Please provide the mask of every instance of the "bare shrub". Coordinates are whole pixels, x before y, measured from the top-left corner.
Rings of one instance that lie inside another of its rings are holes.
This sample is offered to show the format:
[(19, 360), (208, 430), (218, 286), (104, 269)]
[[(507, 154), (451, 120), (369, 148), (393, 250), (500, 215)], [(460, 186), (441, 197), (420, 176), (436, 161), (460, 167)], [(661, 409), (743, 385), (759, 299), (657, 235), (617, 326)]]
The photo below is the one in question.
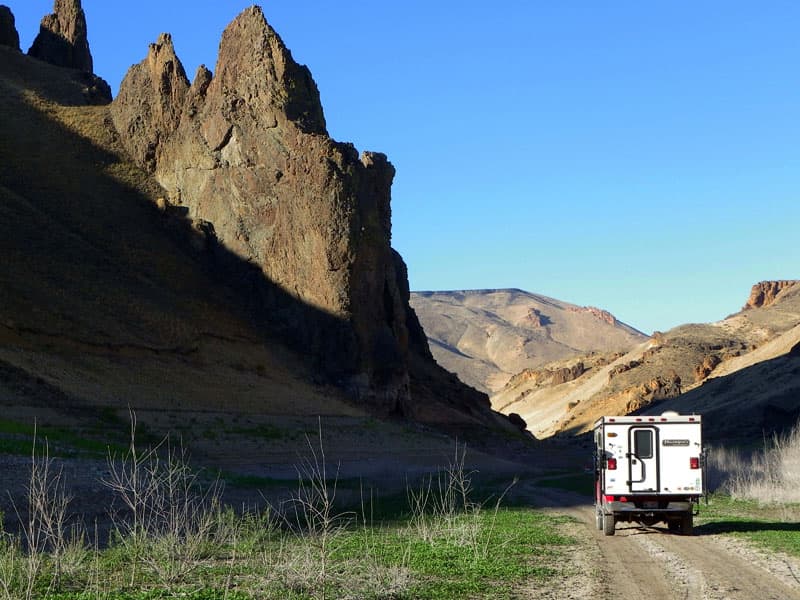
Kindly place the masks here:
[(88, 557), (82, 524), (69, 522), (69, 506), (73, 498), (67, 494), (62, 470), (56, 467), (49, 455), (49, 447), (46, 440), (42, 446), (42, 453), (37, 455), (37, 436), (34, 428), (30, 469), (24, 506), (18, 507), (12, 496), (11, 501), (20, 525), (19, 534), (13, 536), (4, 532), (0, 547), (0, 592), (3, 598), (28, 599), (33, 597), (35, 588), (43, 586), (48, 591), (58, 589), (64, 575), (71, 575), (83, 566)]
[(490, 518), (486, 518), (486, 506), (488, 502), (477, 502), (472, 499), (474, 492), (472, 477), (476, 473), (465, 468), (466, 446), (459, 447), (456, 443), (454, 457), (447, 467), (423, 480), (422, 486), (416, 489), (407, 488), (408, 501), (411, 508), (410, 526), (416, 535), (428, 543), (445, 542), (460, 546), (469, 547), (477, 557), (485, 558), (489, 555), (496, 518), (501, 503), (510, 488), (516, 484), (516, 479), (499, 495), (494, 503)]
[(173, 448), (168, 436), (155, 446), (140, 450), (136, 446), (136, 415), (131, 411), (130, 446), (123, 456), (108, 455), (109, 477), (102, 482), (117, 495), (125, 509), (112, 515), (116, 533), (116, 542), (127, 550), (132, 560), (130, 585), (135, 584), (138, 566), (142, 565), (164, 582), (171, 583), (179, 581), (196, 568), (215, 543), (214, 537), (215, 527), (219, 523), (221, 487), (217, 479), (206, 487), (201, 486), (198, 476), (189, 465), (189, 459), (183, 447)]
[(356, 514), (350, 511), (337, 512), (336, 499), (339, 471), (337, 466), (333, 477), (329, 479), (322, 434), (322, 428), (320, 423), (316, 445), (306, 436), (309, 455), (301, 459), (297, 467), (298, 477), (298, 491), (287, 503), (288, 510), (284, 518), (295, 530), (304, 543), (298, 546), (304, 549), (304, 556), (284, 556), (288, 568), (284, 570), (287, 583), (294, 589), (309, 589), (315, 592), (317, 598), (326, 599), (329, 591), (336, 590), (342, 582), (339, 575), (330, 570), (331, 558), (336, 542), (354, 521)]
[(779, 503), (800, 502), (800, 425), (796, 425), (790, 432), (764, 440), (763, 449), (751, 453), (723, 448), (712, 449), (709, 455), (709, 469), (714, 476), (723, 480), (721, 487), (733, 497), (756, 500), (767, 503), (775, 502)]
[(454, 459), (442, 470), (425, 478), (421, 486), (415, 489), (410, 487), (406, 490), (411, 511), (411, 526), (418, 536), (428, 543), (444, 537), (458, 545), (462, 545), (474, 540), (476, 533), (476, 519), (460, 519), (459, 515), (470, 515), (477, 517), (482, 507), (471, 500), (473, 472), (465, 470), (466, 447), (459, 448), (457, 443)]

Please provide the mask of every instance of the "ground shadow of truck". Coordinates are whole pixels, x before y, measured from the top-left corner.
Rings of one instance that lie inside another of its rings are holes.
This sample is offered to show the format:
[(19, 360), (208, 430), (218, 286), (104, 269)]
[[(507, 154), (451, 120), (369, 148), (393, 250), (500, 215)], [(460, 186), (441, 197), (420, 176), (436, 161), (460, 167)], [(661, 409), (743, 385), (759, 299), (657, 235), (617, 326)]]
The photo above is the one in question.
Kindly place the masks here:
[(694, 528), (694, 535), (707, 535), (742, 532), (764, 532), (771, 531), (800, 532), (800, 523), (792, 522), (766, 521), (715, 521), (715, 522), (698, 525)]

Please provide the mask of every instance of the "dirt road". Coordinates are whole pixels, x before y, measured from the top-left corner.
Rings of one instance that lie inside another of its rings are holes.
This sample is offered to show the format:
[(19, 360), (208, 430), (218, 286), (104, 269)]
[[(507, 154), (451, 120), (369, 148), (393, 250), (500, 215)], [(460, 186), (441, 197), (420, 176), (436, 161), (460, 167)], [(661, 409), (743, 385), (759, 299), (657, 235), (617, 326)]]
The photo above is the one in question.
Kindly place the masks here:
[(781, 600), (800, 599), (800, 561), (781, 555), (768, 554), (730, 536), (706, 533), (698, 526), (695, 536), (681, 536), (668, 533), (665, 527), (642, 527), (632, 524), (618, 523), (615, 536), (606, 536), (596, 529), (594, 509), (590, 498), (555, 490), (538, 488), (529, 483), (531, 495), (543, 508), (577, 518), (574, 534), (580, 542), (570, 556), (571, 567), (556, 587), (546, 590), (529, 590), (532, 598), (559, 598), (581, 600), (585, 598), (645, 598), (649, 600), (685, 599), (692, 600)]

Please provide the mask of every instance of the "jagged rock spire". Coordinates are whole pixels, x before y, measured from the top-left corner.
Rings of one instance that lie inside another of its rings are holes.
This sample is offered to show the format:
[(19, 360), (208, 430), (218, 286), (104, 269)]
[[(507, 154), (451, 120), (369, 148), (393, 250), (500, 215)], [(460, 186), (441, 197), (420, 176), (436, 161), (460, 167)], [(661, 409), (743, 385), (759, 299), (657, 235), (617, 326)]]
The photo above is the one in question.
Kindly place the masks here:
[(29, 55), (58, 66), (77, 69), (89, 73), (93, 73), (93, 62), (88, 43), (86, 18), (80, 0), (55, 0), (53, 13), (44, 17), (41, 22), (40, 31), (28, 52)]
[(157, 41), (150, 44), (146, 59), (128, 70), (112, 108), (112, 112), (117, 129), (123, 134), (128, 151), (134, 159), (150, 171), (155, 171), (159, 148), (178, 127), (183, 109), (184, 99), (190, 86), (183, 65), (176, 55), (170, 33), (162, 33)]
[(215, 77), (219, 85), (227, 89), (239, 89), (257, 88), (265, 95), (253, 99), (265, 105), (268, 101), (270, 112), (279, 112), (278, 119), (283, 115), (305, 133), (326, 133), (326, 125), (318, 89), (308, 68), (295, 62), (290, 52), (280, 37), (268, 23), (260, 7), (253, 6), (244, 10), (223, 32), (217, 64)]
[(390, 189), (395, 170), (384, 155), (376, 153), (359, 154), (351, 144), (337, 143), (328, 136), (319, 91), (307, 67), (297, 64), (280, 38), (266, 21), (259, 7), (244, 10), (224, 31), (214, 74), (201, 67), (191, 87), (166, 34), (150, 47), (147, 58), (129, 70), (112, 105), (111, 114), (127, 150), (142, 165), (149, 169), (174, 198), (180, 198), (190, 217), (212, 223), (217, 239), (226, 250), (259, 267), (273, 291), (264, 296), (262, 309), (294, 345), (317, 359), (319, 370), (363, 400), (390, 412), (398, 410), (409, 398), (409, 347), (414, 334), (408, 327), (407, 280), (390, 246)]
[(0, 45), (12, 47), (16, 50), (20, 50), (19, 41), (19, 36), (15, 26), (15, 21), (14, 16), (9, 7), (0, 4)]

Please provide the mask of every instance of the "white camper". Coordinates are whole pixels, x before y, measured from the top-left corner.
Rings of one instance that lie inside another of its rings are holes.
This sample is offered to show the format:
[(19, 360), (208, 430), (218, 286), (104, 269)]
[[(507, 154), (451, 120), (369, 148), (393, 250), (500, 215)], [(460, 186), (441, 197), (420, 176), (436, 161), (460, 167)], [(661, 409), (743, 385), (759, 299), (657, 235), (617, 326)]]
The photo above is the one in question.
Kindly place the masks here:
[(604, 416), (594, 424), (595, 462), (595, 488), (597, 527), (607, 535), (614, 535), (616, 522), (637, 522), (648, 527), (659, 522), (665, 522), (670, 531), (692, 535), (693, 517), (704, 489), (704, 458), (702, 444), (702, 424), (700, 415), (682, 415), (671, 412), (658, 416)]

